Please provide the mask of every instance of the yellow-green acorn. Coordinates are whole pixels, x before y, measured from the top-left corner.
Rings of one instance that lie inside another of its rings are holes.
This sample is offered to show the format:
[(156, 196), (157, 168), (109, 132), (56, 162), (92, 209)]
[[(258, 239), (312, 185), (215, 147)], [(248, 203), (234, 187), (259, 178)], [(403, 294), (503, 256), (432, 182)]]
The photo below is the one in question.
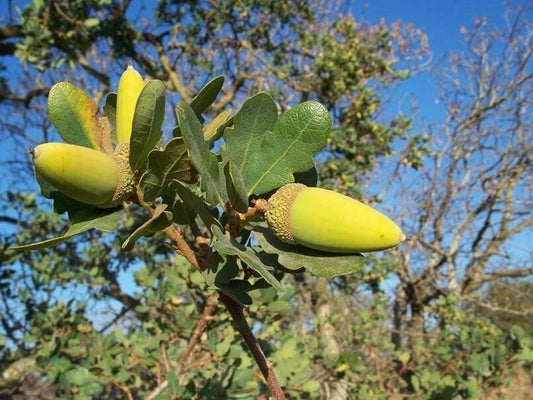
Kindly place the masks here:
[(333, 191), (320, 188), (308, 187), (302, 184), (292, 183), (282, 187), (268, 200), (268, 208), (265, 215), (268, 223), (275, 235), (282, 241), (293, 244), (299, 244), (317, 250), (338, 253), (353, 253), (379, 251), (397, 246), (406, 239), (400, 228), (390, 219), (376, 210), (356, 200)]
[(119, 81), (117, 94), (116, 117), (116, 128), (117, 140), (119, 143), (124, 142), (129, 142), (132, 130), (132, 126), (136, 104), (139, 96), (144, 86), (144, 82), (142, 77), (134, 68), (131, 63), (123, 73)]
[(86, 147), (63, 143), (44, 143), (31, 150), (36, 171), (53, 186), (66, 195), (77, 201), (103, 208), (113, 207), (130, 197), (134, 189), (134, 179), (129, 167), (128, 158), (129, 145), (125, 142), (117, 145), (114, 156)]

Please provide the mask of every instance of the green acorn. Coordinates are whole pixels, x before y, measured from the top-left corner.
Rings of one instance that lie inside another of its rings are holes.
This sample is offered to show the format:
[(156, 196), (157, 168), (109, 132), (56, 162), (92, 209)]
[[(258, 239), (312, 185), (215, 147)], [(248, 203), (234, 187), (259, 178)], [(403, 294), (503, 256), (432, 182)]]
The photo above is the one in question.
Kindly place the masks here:
[(144, 82), (142, 77), (130, 64), (120, 77), (117, 93), (116, 118), (116, 128), (117, 142), (122, 143), (129, 142), (131, 137), (133, 120), (137, 101), (144, 86)]
[(102, 208), (114, 207), (130, 197), (134, 190), (134, 179), (128, 163), (129, 149), (129, 143), (120, 143), (117, 147), (113, 156), (108, 155), (104, 153), (90, 148), (64, 143), (44, 143), (31, 150), (36, 171), (43, 176), (45, 180), (61, 192), (75, 200)]
[(319, 188), (308, 187), (302, 184), (293, 183), (283, 186), (269, 199), (267, 211), (265, 215), (268, 223), (274, 234), (282, 241), (293, 244), (297, 244), (321, 251), (337, 253), (354, 253), (379, 251), (397, 246), (406, 239), (400, 228), (390, 219), (376, 210), (356, 200), (333, 191)]

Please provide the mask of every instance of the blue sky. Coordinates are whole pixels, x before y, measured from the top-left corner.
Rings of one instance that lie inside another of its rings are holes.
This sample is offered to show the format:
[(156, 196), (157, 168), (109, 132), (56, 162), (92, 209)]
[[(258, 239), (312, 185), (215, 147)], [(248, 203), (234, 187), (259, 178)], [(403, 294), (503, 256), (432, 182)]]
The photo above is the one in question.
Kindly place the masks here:
[(495, 26), (503, 26), (505, 9), (504, 2), (499, 0), (446, 0), (442, 1), (432, 0), (406, 0), (402, 1), (386, 0), (373, 0), (366, 2), (357, 2), (351, 7), (355, 17), (361, 17), (368, 22), (377, 23), (383, 17), (388, 24), (400, 19), (406, 24), (411, 23), (416, 28), (421, 28), (428, 36), (432, 60), (426, 71), (410, 78), (397, 88), (397, 93), (402, 93), (402, 105), (396, 106), (409, 115), (409, 97), (413, 97), (417, 104), (419, 113), (418, 117), (426, 121), (435, 121), (442, 118), (444, 110), (438, 103), (439, 92), (431, 71), (446, 56), (447, 52), (463, 48), (463, 36), (460, 32), (461, 26), (470, 27), (474, 19), (480, 17), (486, 17), (488, 25)]

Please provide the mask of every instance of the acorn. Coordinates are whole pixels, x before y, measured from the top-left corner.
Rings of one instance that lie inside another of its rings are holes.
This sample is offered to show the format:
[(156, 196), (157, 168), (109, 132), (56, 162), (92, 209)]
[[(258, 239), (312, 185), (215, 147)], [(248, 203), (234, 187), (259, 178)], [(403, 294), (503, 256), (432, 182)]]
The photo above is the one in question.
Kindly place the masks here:
[(277, 238), (286, 243), (297, 244), (316, 250), (335, 253), (354, 253), (380, 251), (397, 246), (407, 239), (400, 228), (390, 219), (376, 210), (352, 198), (330, 190), (320, 188), (308, 187), (302, 184), (292, 183), (281, 187), (269, 200), (265, 216), (269, 226)]
[(83, 203), (93, 205), (103, 209), (116, 206), (131, 196), (134, 190), (134, 178), (129, 165), (129, 143), (119, 143), (116, 148), (113, 157), (102, 152), (86, 147), (63, 143), (43, 143), (30, 150), (36, 170), (49, 183), (64, 194), (73, 199)]
[(119, 81), (117, 93), (116, 118), (116, 133), (118, 143), (129, 142), (131, 137), (133, 120), (137, 101), (144, 86), (144, 82), (142, 77), (134, 68), (130, 63), (127, 68), (123, 73)]

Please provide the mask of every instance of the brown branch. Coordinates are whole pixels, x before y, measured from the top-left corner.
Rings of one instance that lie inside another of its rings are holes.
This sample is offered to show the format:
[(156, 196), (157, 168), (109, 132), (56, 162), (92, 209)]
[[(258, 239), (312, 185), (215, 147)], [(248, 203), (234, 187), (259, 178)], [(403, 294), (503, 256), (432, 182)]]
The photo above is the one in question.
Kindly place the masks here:
[(270, 389), (273, 399), (278, 400), (285, 399), (285, 396), (278, 382), (274, 372), (272, 364), (268, 361), (244, 316), (243, 311), (243, 306), (219, 290), (219, 300), (223, 303), (233, 319), (233, 325), (241, 334), (246, 344), (253, 356)]
[(533, 268), (526, 268), (524, 269), (515, 269), (501, 270), (493, 272), (489, 274), (484, 275), (479, 278), (482, 283), (491, 281), (503, 278), (516, 278), (525, 277), (533, 275)]
[(528, 309), (528, 310), (521, 311), (507, 308), (504, 308), (492, 305), (488, 303), (480, 301), (476, 299), (472, 299), (471, 301), (481, 308), (485, 308), (490, 310), (494, 312), (500, 312), (521, 316), (533, 316), (533, 311)]
[(198, 260), (195, 254), (183, 237), (181, 231), (172, 226), (170, 226), (166, 228), (165, 227), (164, 232), (173, 242), (176, 245), (178, 252), (186, 258), (196, 270), (201, 271), (202, 269)]
[(4, 26), (0, 27), (0, 40), (9, 39), (9, 38), (22, 37), (24, 36), (21, 25), (11, 25), (9, 26)]
[(27, 92), (23, 95), (17, 94), (10, 91), (6, 85), (2, 85), (1, 89), (0, 98), (0, 102), (7, 100), (18, 103), (23, 103), (25, 107), (29, 107), (31, 101), (35, 98), (41, 96), (47, 96), (49, 92), (49, 88), (39, 88), (33, 89)]
[[(275, 400), (279, 400), (286, 399), (276, 377), (271, 363), (267, 360), (243, 314), (243, 307), (238, 303), (226, 295), (222, 291), (218, 291), (219, 299), (225, 306), (233, 320), (233, 325), (241, 334), (247, 346), (252, 354), (268, 385), (272, 395)], [(169, 225), (164, 231), (167, 236), (174, 242), (179, 252), (200, 272), (203, 268), (203, 262), (201, 263), (184, 238), (181, 231)], [(153, 207), (144, 201), (142, 192), (138, 187), (137, 194), (137, 199), (142, 206), (153, 214)]]
[(190, 102), (192, 99), (189, 89), (180, 78), (178, 74), (171, 64), (169, 59), (165, 48), (161, 42), (161, 36), (156, 36), (152, 34), (144, 32), (142, 35), (143, 39), (147, 40), (150, 43), (156, 48), (161, 65), (163, 69), (167, 75), (171, 85), (171, 88), (175, 90), (181, 97), (181, 98), (187, 102)]

